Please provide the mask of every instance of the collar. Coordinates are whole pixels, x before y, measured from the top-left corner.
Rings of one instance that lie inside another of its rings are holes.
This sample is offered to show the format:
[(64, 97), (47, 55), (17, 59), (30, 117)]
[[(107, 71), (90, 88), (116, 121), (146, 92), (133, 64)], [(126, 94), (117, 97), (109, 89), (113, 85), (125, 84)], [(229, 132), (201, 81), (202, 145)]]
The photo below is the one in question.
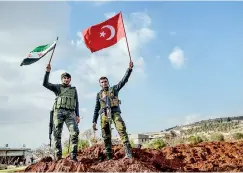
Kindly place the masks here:
[(70, 83), (69, 85), (61, 84), (62, 86), (66, 88), (67, 87), (71, 87)]

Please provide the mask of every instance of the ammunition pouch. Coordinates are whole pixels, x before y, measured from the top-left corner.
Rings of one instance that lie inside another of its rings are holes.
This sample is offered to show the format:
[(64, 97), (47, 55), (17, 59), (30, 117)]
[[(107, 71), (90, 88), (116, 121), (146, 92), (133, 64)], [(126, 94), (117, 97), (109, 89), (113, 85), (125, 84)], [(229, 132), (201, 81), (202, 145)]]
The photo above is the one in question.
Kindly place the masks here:
[(54, 109), (62, 109), (75, 110), (76, 106), (75, 91), (75, 87), (64, 88), (62, 87), (59, 89), (61, 89), (61, 93), (55, 98), (55, 102), (53, 108)]
[(61, 96), (63, 97), (58, 97), (56, 100), (55, 104), (55, 108), (58, 109), (62, 108), (65, 109), (75, 110), (76, 104), (76, 100), (72, 98), (68, 97), (67, 97)]
[[(108, 96), (110, 105), (110, 108), (118, 108), (121, 103), (121, 102), (118, 97), (117, 92), (116, 94), (113, 87), (112, 87), (107, 91), (100, 91), (99, 96), (100, 100), (103, 98), (103, 92), (106, 92), (106, 94), (104, 95)], [(106, 106), (104, 102), (100, 101), (101, 106), (101, 108), (105, 108)]]

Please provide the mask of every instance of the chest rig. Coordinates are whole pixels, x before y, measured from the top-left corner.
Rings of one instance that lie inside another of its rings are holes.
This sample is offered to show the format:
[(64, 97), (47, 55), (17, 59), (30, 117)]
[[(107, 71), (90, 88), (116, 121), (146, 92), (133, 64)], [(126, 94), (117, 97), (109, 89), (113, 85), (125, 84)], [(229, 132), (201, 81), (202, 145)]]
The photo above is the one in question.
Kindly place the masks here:
[[(110, 108), (117, 107), (119, 106), (120, 102), (119, 98), (118, 100), (118, 96), (115, 92), (113, 87), (111, 87), (107, 90), (102, 90), (99, 92), (99, 96), (101, 108), (105, 108), (106, 106), (106, 102), (108, 101), (110, 106)], [(106, 95), (108, 100), (103, 100), (105, 97), (106, 99)], [(104, 101), (101, 101), (102, 100)]]

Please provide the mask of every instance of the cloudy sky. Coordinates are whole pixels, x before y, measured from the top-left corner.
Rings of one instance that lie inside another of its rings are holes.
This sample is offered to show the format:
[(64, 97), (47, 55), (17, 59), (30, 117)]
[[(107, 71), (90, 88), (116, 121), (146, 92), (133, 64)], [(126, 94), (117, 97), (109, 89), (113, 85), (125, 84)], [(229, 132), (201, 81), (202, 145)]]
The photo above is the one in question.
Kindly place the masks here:
[[(117, 84), (125, 73), (129, 63), (129, 59), (124, 39), (114, 46), (92, 54), (85, 46), (82, 39), (81, 31), (90, 26), (104, 21), (118, 12), (122, 10), (133, 62), (134, 62), (134, 70), (128, 83), (120, 92), (122, 115), (129, 133), (133, 133), (159, 131), (169, 127), (212, 117), (233, 116), (243, 115), (243, 82), (242, 78), (243, 70), (243, 20), (243, 2), (206, 2), (202, 3), (194, 2), (118, 2), (114, 3), (110, 2), (101, 3), (91, 2), (0, 2), (0, 77), (1, 81), (0, 92), (0, 147), (7, 143), (11, 147), (19, 147), (24, 144), (28, 147), (34, 148), (48, 142), (49, 111), (54, 101), (54, 94), (42, 86), (43, 79), (50, 54), (33, 65), (20, 67), (21, 62), (34, 47), (52, 42), (58, 35), (59, 39), (52, 62), (52, 70), (49, 82), (60, 83), (60, 74), (65, 71), (72, 73), (72, 84), (78, 88), (80, 107), (80, 114), (83, 118), (79, 125), (81, 132), (91, 127), (96, 94), (99, 90), (98, 78), (104, 75), (109, 77), (111, 84)], [(67, 138), (69, 134), (64, 124), (63, 138)]]

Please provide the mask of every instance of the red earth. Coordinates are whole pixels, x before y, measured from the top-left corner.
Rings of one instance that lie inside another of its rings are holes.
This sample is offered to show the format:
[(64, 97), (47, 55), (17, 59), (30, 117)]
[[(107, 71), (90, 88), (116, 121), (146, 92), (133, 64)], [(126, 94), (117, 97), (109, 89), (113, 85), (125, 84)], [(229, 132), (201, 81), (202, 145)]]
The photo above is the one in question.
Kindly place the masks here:
[(71, 161), (69, 156), (58, 161), (52, 161), (52, 158), (44, 158), (37, 163), (27, 167), (24, 172), (163, 172), (161, 171), (173, 172), (177, 171), (184, 172), (221, 172), (225, 171), (238, 172), (243, 172), (243, 142), (205, 142), (195, 145), (183, 144), (172, 147), (165, 147), (159, 150), (145, 149), (141, 149), (133, 148), (133, 159), (124, 159), (124, 151), (122, 146), (113, 146), (114, 159), (101, 161), (98, 159), (105, 157), (103, 145), (96, 145), (78, 152), (78, 162)]

